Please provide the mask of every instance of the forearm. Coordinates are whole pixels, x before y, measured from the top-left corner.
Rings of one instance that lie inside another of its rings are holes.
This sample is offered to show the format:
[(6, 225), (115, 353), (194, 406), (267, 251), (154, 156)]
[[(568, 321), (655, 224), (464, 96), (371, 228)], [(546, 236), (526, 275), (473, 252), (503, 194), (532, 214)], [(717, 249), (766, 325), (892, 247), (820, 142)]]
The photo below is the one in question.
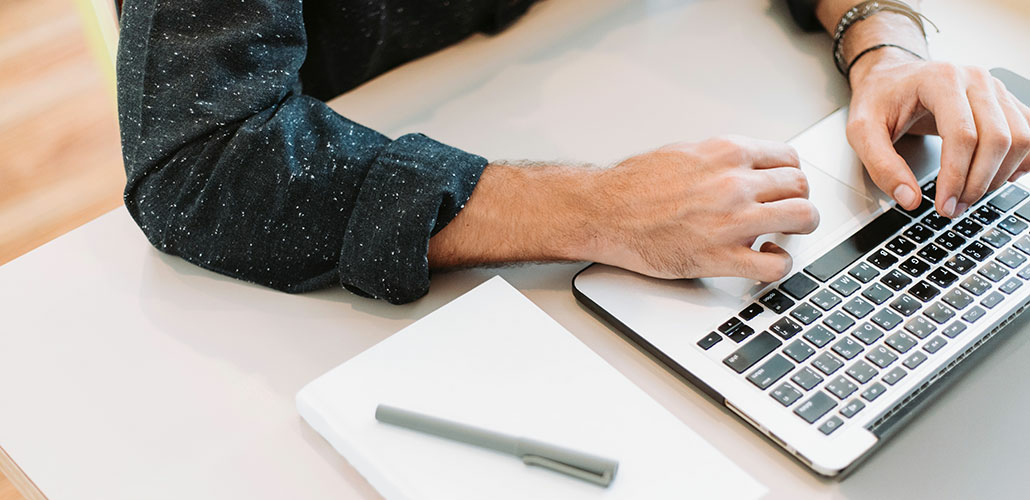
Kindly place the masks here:
[[(844, 38), (843, 49), (844, 61), (851, 62), (865, 49), (883, 43), (889, 43), (899, 45), (916, 53), (925, 58), (929, 58), (926, 40), (919, 27), (910, 18), (895, 12), (883, 11), (852, 25)], [(839, 21), (846, 12), (860, 2), (856, 0), (821, 0), (816, 7), (816, 15), (828, 33), (832, 35)], [(868, 68), (880, 61), (903, 60), (912, 60), (913, 56), (898, 49), (887, 48), (864, 55), (853, 67), (850, 76), (853, 80), (863, 77)], [(911, 7), (918, 9), (919, 4), (918, 0), (907, 1)]]
[(586, 249), (596, 234), (595, 227), (603, 193), (598, 184), (600, 169), (586, 166), (490, 164), (484, 171), (470, 199), (455, 219), (430, 240), (428, 257), (431, 268), (448, 268), (523, 261), (559, 261), (582, 260), (588, 258)]

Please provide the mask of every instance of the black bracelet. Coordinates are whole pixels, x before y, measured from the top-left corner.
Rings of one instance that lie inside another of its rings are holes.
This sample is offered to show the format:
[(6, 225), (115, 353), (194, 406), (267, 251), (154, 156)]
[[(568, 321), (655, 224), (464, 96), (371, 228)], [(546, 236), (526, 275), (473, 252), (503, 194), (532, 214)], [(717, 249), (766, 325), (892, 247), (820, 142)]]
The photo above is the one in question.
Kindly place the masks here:
[(923, 56), (914, 51), (902, 46), (890, 43), (881, 43), (883, 44), (878, 44), (865, 49), (855, 56), (847, 66), (844, 72), (845, 79), (849, 79), (850, 73), (852, 68), (858, 60), (868, 53), (884, 48), (891, 47), (899, 49), (908, 53), (916, 57), (921, 60), (926, 60)]

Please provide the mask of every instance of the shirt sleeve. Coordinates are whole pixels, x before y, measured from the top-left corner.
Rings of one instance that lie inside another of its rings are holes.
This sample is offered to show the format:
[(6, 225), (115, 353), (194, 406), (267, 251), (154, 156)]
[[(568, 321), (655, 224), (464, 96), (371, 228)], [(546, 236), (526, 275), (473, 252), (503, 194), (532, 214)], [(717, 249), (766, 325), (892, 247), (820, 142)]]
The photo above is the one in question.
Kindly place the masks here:
[(806, 31), (818, 31), (823, 28), (815, 14), (815, 10), (818, 0), (787, 0), (788, 5), (791, 15), (800, 28)]
[(487, 162), (484, 158), (452, 148), (416, 133), (393, 140), (340, 116), (319, 100), (302, 94), (298, 74), (307, 46), (300, 0), (241, 0), (233, 3), (207, 0), (137, 0), (123, 5), (118, 63), (118, 100), (126, 176), (125, 205), (154, 247), (216, 272), (289, 292), (302, 292), (339, 284), (358, 293), (398, 303), (413, 301), (428, 292), (429, 274), (427, 255), (429, 238), (453, 219), (465, 204)]

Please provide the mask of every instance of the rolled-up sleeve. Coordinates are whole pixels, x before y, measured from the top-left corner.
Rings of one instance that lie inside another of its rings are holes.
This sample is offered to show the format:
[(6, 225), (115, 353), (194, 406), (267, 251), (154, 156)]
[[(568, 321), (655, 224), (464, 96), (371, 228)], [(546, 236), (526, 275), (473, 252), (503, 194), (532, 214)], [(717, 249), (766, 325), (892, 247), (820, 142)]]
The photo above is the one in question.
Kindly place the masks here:
[(791, 15), (800, 28), (806, 31), (820, 31), (822, 27), (815, 13), (816, 5), (819, 0), (787, 0), (788, 5)]
[(302, 94), (298, 73), (308, 47), (300, 0), (243, 0), (236, 2), (137, 0), (124, 3), (118, 61), (118, 102), (127, 181), (125, 206), (154, 246), (207, 269), (288, 292), (301, 292), (338, 285), (362, 294), (402, 304), (425, 295), (429, 287), (428, 239), (456, 216), (470, 196), (487, 161), (483, 158), (439, 143), (415, 133), (394, 140), (342, 117), (320, 100)]

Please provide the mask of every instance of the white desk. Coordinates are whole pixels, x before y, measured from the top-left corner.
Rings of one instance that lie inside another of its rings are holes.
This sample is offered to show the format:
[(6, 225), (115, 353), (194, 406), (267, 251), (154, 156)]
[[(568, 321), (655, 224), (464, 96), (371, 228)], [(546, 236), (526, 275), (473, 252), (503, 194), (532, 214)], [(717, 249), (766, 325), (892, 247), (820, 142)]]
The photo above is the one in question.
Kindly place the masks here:
[[(121, 208), (0, 269), (0, 446), (50, 500), (93, 498), (378, 498), (365, 481), (295, 414), (293, 395), (304, 384), (498, 272), (643, 389), (768, 486), (773, 498), (1017, 498), (1030, 489), (1030, 438), (1025, 426), (1030, 410), (1030, 339), (1026, 317), (1016, 321), (988, 358), (843, 483), (818, 479), (634, 348), (573, 300), (569, 279), (582, 265), (540, 265), (435, 275), (430, 295), (416, 303), (399, 307), (363, 299), (337, 289), (294, 297), (218, 276), (154, 251)], [(333, 102), (345, 115), (392, 134), (415, 130), (493, 158), (563, 158), (606, 162), (674, 140), (693, 140), (728, 132), (785, 140), (846, 101), (846, 90), (829, 61), (827, 37), (797, 33), (779, 0), (702, 1), (550, 0), (499, 37), (480, 37), (392, 72)], [(976, 2), (926, 2), (926, 12), (945, 30), (933, 40), (936, 54), (1030, 74), (1030, 5), (1023, 0)]]

